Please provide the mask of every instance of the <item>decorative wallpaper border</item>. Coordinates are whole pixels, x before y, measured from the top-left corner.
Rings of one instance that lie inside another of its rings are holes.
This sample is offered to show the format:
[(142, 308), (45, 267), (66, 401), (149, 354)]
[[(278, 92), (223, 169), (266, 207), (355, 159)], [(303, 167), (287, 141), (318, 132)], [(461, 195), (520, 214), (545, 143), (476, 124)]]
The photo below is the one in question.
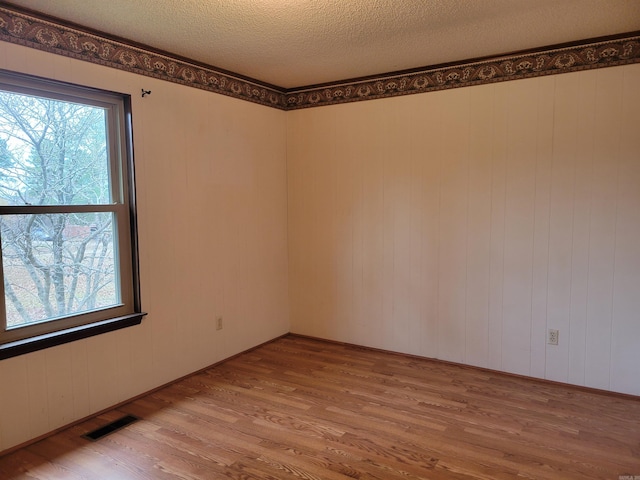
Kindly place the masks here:
[(635, 63), (640, 62), (640, 31), (603, 40), (587, 40), (579, 44), (560, 48), (549, 47), (530, 52), (495, 57), (480, 61), (463, 62), (443, 67), (427, 67), (406, 72), (395, 72), (364, 79), (348, 80), (317, 86), (283, 89), (212, 67), (201, 65), (94, 33), (0, 5), (0, 40), (82, 60), (209, 91), (284, 110), (289, 110), (376, 99), (526, 78)]
[(326, 86), (294, 89), (288, 91), (286, 100), (287, 110), (325, 105), (391, 97), (520, 79), (635, 63), (640, 62), (640, 35), (631, 34), (622, 38), (578, 45), (564, 48), (548, 49), (528, 53), (497, 57), (483, 61), (456, 64), (441, 68), (427, 68), (406, 73), (393, 73), (359, 81), (337, 82)]

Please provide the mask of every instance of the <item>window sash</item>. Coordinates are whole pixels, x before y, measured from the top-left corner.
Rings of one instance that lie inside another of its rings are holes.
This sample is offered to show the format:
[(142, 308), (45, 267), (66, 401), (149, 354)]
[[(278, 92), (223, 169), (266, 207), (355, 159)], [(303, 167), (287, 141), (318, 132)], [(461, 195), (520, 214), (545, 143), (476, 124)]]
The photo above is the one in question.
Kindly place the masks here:
[[(132, 308), (135, 303), (133, 283), (132, 260), (132, 254), (129, 241), (130, 235), (129, 215), (125, 205), (102, 206), (98, 209), (88, 209), (84, 206), (28, 207), (1, 207), (0, 216), (6, 216), (5, 210), (12, 209), (11, 214), (74, 213), (85, 213), (104, 212), (113, 213), (114, 247), (115, 276), (114, 280), (119, 291), (120, 303), (116, 305), (85, 312), (71, 314), (21, 326), (7, 329), (6, 300), (4, 282), (0, 282), (0, 326), (2, 330), (0, 334), (0, 343), (5, 343), (80, 325), (84, 325), (107, 318), (123, 316), (133, 312)], [(4, 279), (3, 262), (0, 262), (0, 274)]]

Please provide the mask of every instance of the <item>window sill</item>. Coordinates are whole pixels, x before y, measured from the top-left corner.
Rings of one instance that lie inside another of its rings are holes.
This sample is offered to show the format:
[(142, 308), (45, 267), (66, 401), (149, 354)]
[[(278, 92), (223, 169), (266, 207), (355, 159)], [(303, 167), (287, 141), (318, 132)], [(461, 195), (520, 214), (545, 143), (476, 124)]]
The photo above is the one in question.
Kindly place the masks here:
[(86, 338), (128, 327), (140, 324), (146, 313), (141, 312), (107, 320), (92, 323), (42, 335), (12, 342), (0, 345), (0, 360), (9, 358)]

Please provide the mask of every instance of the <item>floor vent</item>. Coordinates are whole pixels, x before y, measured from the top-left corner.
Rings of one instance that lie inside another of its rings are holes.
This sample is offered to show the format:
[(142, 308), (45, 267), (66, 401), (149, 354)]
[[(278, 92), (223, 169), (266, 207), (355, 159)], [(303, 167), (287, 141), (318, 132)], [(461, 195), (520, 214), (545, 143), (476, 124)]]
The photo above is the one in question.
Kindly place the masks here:
[(93, 431), (89, 432), (81, 437), (88, 439), (92, 441), (96, 441), (103, 437), (112, 433), (140, 419), (132, 415), (127, 415)]

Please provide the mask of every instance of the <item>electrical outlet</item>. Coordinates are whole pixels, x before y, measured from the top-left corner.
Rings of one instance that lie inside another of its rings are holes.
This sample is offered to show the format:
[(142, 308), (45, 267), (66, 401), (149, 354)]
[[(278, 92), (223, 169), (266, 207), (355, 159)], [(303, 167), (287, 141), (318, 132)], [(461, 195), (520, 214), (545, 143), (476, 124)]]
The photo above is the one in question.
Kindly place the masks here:
[(221, 330), (223, 327), (223, 318), (222, 316), (218, 316), (216, 319), (216, 330)]
[(550, 345), (558, 345), (559, 339), (559, 330), (555, 329), (549, 329), (548, 332), (548, 342), (546, 342)]

